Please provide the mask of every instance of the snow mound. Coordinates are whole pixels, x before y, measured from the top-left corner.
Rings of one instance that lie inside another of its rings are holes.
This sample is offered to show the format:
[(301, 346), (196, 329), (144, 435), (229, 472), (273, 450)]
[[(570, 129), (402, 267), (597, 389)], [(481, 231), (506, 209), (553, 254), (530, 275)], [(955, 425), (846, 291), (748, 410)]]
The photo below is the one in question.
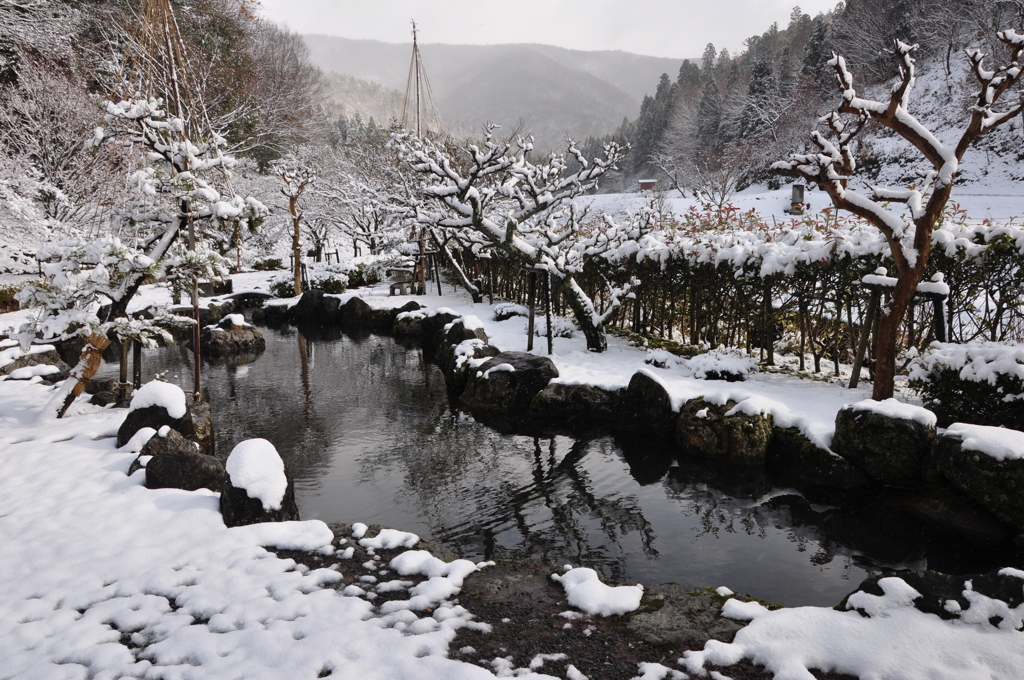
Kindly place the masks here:
[(947, 434), (958, 435), (962, 440), (961, 447), (965, 450), (977, 451), (997, 460), (1019, 460), (1024, 459), (1024, 432), (1004, 428), (960, 423), (954, 423), (946, 430)]
[[(971, 617), (948, 621), (913, 608), (916, 591), (898, 577), (880, 579), (881, 596), (858, 592), (850, 597), (849, 605), (862, 611), (842, 611), (821, 607), (786, 608), (772, 611), (757, 603), (729, 599), (722, 608), (723, 617), (751, 622), (729, 644), (712, 640), (701, 651), (686, 651), (682, 662), (689, 673), (700, 675), (706, 674), (705, 664), (728, 666), (745, 659), (755, 659), (778, 679), (811, 679), (810, 668), (865, 678), (900, 678), (904, 680), (982, 680), (1018, 678), (1024, 659), (1024, 635), (1008, 627), (991, 627), (987, 618), (977, 626)], [(993, 601), (973, 593), (971, 610), (977, 605), (979, 619), (994, 612)], [(971, 592), (968, 582), (965, 594)]]
[(284, 463), (273, 444), (264, 439), (257, 438), (244, 441), (235, 446), (224, 465), (233, 486), (244, 489), (250, 498), (261, 500), (265, 511), (280, 510), (287, 487), (287, 479), (284, 468)]
[(683, 369), (685, 374), (699, 379), (726, 379), (741, 380), (748, 374), (756, 373), (759, 369), (757, 361), (738, 350), (715, 350), (707, 353), (695, 356), (684, 364)]
[(855, 411), (867, 411), (893, 418), (915, 421), (927, 427), (935, 427), (937, 420), (936, 415), (932, 412), (925, 408), (901, 402), (894, 398), (889, 398), (880, 402), (870, 399), (854, 403), (849, 407)]
[(14, 380), (28, 380), (34, 377), (52, 375), (61, 372), (58, 367), (51, 365), (34, 365), (16, 369), (9, 374), (9, 379)]
[(401, 547), (407, 548), (411, 548), (419, 542), (420, 537), (413, 533), (400, 531), (393, 529), (382, 529), (376, 537), (359, 539), (359, 544), (364, 547), (377, 549), (393, 549)]
[(643, 592), (643, 585), (613, 587), (602, 583), (593, 569), (587, 568), (574, 568), (561, 575), (553, 574), (551, 578), (561, 584), (565, 591), (570, 605), (589, 614), (602, 616), (619, 615), (634, 611), (639, 607)]
[(185, 393), (176, 385), (170, 383), (154, 380), (144, 385), (135, 393), (130, 404), (129, 413), (138, 410), (153, 406), (163, 407), (171, 418), (178, 419), (184, 417), (187, 411)]

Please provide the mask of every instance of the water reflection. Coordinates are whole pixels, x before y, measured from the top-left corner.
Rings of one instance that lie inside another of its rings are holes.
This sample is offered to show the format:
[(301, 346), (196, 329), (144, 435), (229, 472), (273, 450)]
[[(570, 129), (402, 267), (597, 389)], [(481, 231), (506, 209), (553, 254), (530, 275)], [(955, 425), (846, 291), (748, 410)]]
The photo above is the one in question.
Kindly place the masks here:
[[(437, 538), (465, 557), (479, 559), (512, 555), (537, 555), (593, 567), (614, 581), (679, 582), (707, 586), (723, 585), (781, 603), (833, 605), (878, 566), (961, 568), (966, 554), (976, 568), (1003, 558), (940, 539), (885, 504), (846, 509), (821, 508), (791, 494), (771, 497), (768, 479), (674, 461), (671, 451), (645, 440), (538, 438), (500, 434), (451, 409), (442, 374), (417, 350), (378, 336), (346, 336), (332, 330), (264, 330), (268, 349), (253, 364), (203, 364), (206, 393), (213, 406), (218, 451), (226, 454), (241, 439), (264, 436), (278, 447), (296, 481), (297, 499), (304, 518), (386, 524)], [(187, 385), (192, 354), (181, 347), (145, 353), (145, 379), (164, 369)]]

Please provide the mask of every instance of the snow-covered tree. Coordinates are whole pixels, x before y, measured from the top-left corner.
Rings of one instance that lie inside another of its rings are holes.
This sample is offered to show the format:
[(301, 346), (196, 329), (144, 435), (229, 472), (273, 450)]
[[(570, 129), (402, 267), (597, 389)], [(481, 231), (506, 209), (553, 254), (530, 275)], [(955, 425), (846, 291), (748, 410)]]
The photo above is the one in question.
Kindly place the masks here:
[(299, 201), (303, 194), (316, 180), (316, 172), (308, 162), (304, 162), (294, 156), (288, 156), (274, 163), (274, 172), (281, 181), (281, 192), (288, 201), (288, 209), (292, 224), (292, 252), (293, 290), (295, 295), (301, 295), (303, 291), (301, 274), (302, 258), (302, 249), (301, 244), (303, 213), (299, 205)]
[[(992, 70), (984, 65), (985, 54), (975, 48), (967, 54), (980, 87), (966, 127), (954, 146), (944, 144), (909, 112), (915, 77), (914, 46), (896, 40), (894, 44), (899, 63), (899, 76), (886, 103), (860, 98), (844, 57), (835, 53), (829, 63), (834, 70), (842, 101), (839, 107), (819, 120), (830, 129), (831, 140), (816, 130), (810, 135), (819, 152), (795, 155), (772, 166), (778, 171), (800, 177), (823, 188), (838, 209), (849, 211), (875, 226), (885, 237), (899, 276), (890, 303), (884, 308), (879, 322), (876, 374), (872, 397), (879, 400), (893, 396), (898, 330), (928, 264), (934, 228), (947, 205), (963, 155), (975, 140), (1020, 115), (1024, 107), (1024, 94), (1001, 110), (995, 109), (1000, 100), (1017, 85), (1021, 75), (1024, 36), (1010, 29), (998, 33), (998, 38), (1010, 50), (1010, 62)], [(894, 189), (869, 186), (865, 193), (849, 187), (856, 168), (855, 142), (869, 121), (884, 126), (912, 144), (926, 163), (917, 185)], [(886, 204), (905, 204), (905, 213), (892, 211)]]
[[(429, 178), (417, 208), (419, 224), (456, 235), (463, 245), (479, 253), (498, 251), (526, 268), (550, 272), (561, 289), (587, 341), (588, 350), (602, 352), (608, 345), (602, 325), (607, 317), (597, 314), (593, 301), (575, 280), (588, 259), (618, 247), (629, 230), (594, 231), (585, 227), (582, 214), (569, 202), (596, 185), (598, 179), (621, 161), (626, 150), (614, 143), (606, 145), (604, 157), (588, 161), (570, 140), (568, 150), (581, 170), (567, 175), (565, 154), (551, 154), (544, 163), (536, 164), (529, 160), (532, 143), (524, 139), (497, 141), (494, 136), (498, 126), (486, 126), (483, 145), (468, 144), (465, 159), (452, 158), (440, 144), (402, 134), (393, 137), (392, 144), (415, 171)], [(614, 308), (628, 293), (628, 287), (609, 285), (609, 300)], [(470, 282), (464, 281), (477, 296), (481, 293)]]
[(161, 264), (137, 249), (127, 246), (113, 235), (97, 239), (69, 238), (43, 247), (36, 255), (46, 280), (43, 284), (29, 283), (16, 295), (21, 307), (35, 309), (35, 315), (19, 329), (19, 339), (26, 347), (36, 336), (46, 340), (64, 340), (77, 335), (85, 339), (85, 344), (79, 362), (44, 410), (40, 417), (61, 417), (83, 390), (86, 383), (99, 367), (104, 350), (116, 339), (125, 342), (135, 341), (149, 345), (159, 339), (171, 341), (166, 328), (191, 323), (189, 319), (167, 315), (159, 311), (153, 320), (127, 318), (127, 306), (142, 280), (159, 274)]

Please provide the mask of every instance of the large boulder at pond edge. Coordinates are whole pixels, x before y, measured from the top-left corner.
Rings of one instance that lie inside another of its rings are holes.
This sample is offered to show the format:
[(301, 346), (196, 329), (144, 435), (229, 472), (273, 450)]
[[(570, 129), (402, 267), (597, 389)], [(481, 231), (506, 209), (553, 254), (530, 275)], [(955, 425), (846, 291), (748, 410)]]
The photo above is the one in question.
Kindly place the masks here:
[(439, 346), (443, 341), (443, 328), (460, 317), (450, 309), (441, 307), (426, 315), (421, 322), (421, 328), (423, 347), (425, 352), (430, 355), (443, 348)]
[(773, 431), (771, 415), (750, 414), (739, 411), (732, 413), (735, 402), (729, 402), (723, 406), (714, 405), (699, 398), (687, 402), (680, 411), (675, 424), (675, 440), (682, 456), (689, 456), (714, 463), (751, 468), (764, 468), (766, 453)]
[(461, 342), (456, 347), (450, 347), (446, 353), (437, 359), (451, 394), (460, 395), (464, 392), (470, 377), (475, 374), (478, 368), (485, 360), (501, 354), (501, 350), (476, 338)]
[(461, 400), (473, 414), (485, 420), (496, 419), (507, 422), (517, 422), (527, 410), (534, 397), (554, 378), (558, 377), (557, 369), (551, 360), (546, 357), (520, 352), (502, 352), (480, 365), (467, 381), (467, 385), (461, 396)]
[(569, 432), (594, 428), (609, 429), (618, 416), (625, 390), (608, 390), (592, 385), (550, 383), (533, 398), (530, 404), (529, 414), (530, 420), (542, 425), (555, 426), (555, 430)]
[(200, 337), (200, 344), (203, 355), (208, 356), (230, 356), (242, 354), (256, 354), (265, 350), (266, 343), (262, 335), (252, 326), (246, 323), (241, 314), (231, 314), (222, 319), (220, 323), (215, 326), (209, 326), (202, 329)]
[(870, 485), (870, 481), (866, 475), (840, 456), (821, 448), (806, 438), (798, 428), (781, 428), (775, 427), (765, 455), (769, 473), (777, 484), (796, 488), (813, 502), (831, 503), (837, 500), (844, 501), (866, 490)]
[(291, 321), (296, 324), (321, 325), (331, 325), (339, 323), (341, 316), (339, 310), (341, 306), (339, 299), (325, 294), (323, 290), (313, 289), (303, 293), (298, 302), (292, 309), (292, 316)]
[(674, 431), (675, 414), (668, 392), (658, 377), (648, 369), (641, 369), (632, 376), (622, 398), (621, 409), (617, 424), (618, 429), (630, 432), (638, 432), (656, 437), (671, 438)]
[(832, 449), (859, 469), (875, 482), (882, 485), (904, 488), (918, 488), (922, 479), (922, 465), (934, 442), (936, 427), (936, 417), (932, 412), (920, 407), (889, 399), (880, 402), (868, 399), (842, 408), (836, 416), (836, 428), (832, 443)]
[(148, 440), (140, 452), (139, 457), (152, 456), (145, 465), (146, 475), (146, 486), (151, 489), (164, 488), (176, 488), (190, 491), (205, 488), (217, 492), (221, 491), (226, 474), (223, 463), (215, 457), (203, 454), (196, 443), (186, 439), (174, 430), (167, 428), (162, 430)]
[(1024, 432), (1002, 428), (954, 423), (939, 439), (933, 455), (935, 464), (943, 476), (958, 489), (991, 512), (999, 519), (1020, 531), (1024, 531)]
[[(488, 338), (477, 318), (472, 316), (454, 321), (442, 328), (443, 337), (437, 349), (436, 356), (439, 366), (448, 378), (460, 363), (466, 361), (460, 358), (471, 353), (470, 348), (487, 346)], [(468, 343), (464, 347), (463, 343)]]
[(341, 306), (341, 321), (343, 326), (347, 329), (368, 331), (372, 329), (375, 321), (373, 308), (359, 297), (352, 297)]
[(232, 451), (225, 464), (226, 476), (220, 499), (220, 507), (225, 524), (229, 527), (266, 522), (294, 521), (300, 519), (294, 496), (293, 482), (273, 444), (264, 439), (250, 439), (239, 443)]
[(165, 425), (198, 444), (203, 453), (214, 455), (214, 441), (211, 411), (208, 404), (188, 399), (179, 387), (170, 383), (158, 381), (151, 381), (138, 390), (133, 397), (127, 416), (118, 431), (116, 443), (118, 447), (124, 446), (134, 434), (144, 427), (149, 427), (158, 430)]

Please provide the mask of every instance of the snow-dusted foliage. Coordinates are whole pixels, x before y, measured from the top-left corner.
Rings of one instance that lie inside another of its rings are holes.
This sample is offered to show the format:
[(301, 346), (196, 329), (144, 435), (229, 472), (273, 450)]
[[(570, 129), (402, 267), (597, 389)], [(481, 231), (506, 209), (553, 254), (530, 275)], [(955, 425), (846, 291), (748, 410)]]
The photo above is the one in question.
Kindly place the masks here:
[[(266, 216), (268, 209), (256, 198), (235, 196), (230, 189), (231, 169), (235, 164), (234, 158), (225, 151), (226, 140), (218, 134), (211, 134), (207, 139), (195, 140), (188, 138), (185, 120), (168, 113), (162, 100), (156, 98), (121, 100), (120, 102), (104, 101), (102, 105), (106, 127), (97, 127), (90, 143), (96, 146), (122, 143), (126, 139), (147, 149), (149, 165), (131, 174), (130, 182), (148, 203), (156, 203), (161, 196), (171, 196), (178, 212), (178, 222), (198, 226), (207, 237), (219, 243), (223, 252), (236, 240), (236, 231), (248, 229)], [(175, 226), (168, 226), (164, 234), (171, 242), (177, 234)], [(227, 195), (216, 188), (218, 180), (227, 186)]]
[[(563, 291), (592, 351), (603, 351), (607, 345), (602, 324), (628, 294), (635, 281), (617, 284), (608, 281), (609, 303), (605, 312), (598, 312), (591, 297), (580, 287), (575, 278), (591, 258), (614, 249), (643, 230), (647, 220), (643, 217), (622, 228), (609, 219), (603, 227), (591, 228), (583, 223), (584, 216), (570, 200), (597, 185), (597, 180), (619, 162), (626, 151), (614, 143), (605, 146), (604, 157), (587, 160), (571, 141), (567, 153), (581, 169), (569, 175), (567, 155), (551, 154), (544, 163), (534, 164), (529, 158), (533, 140), (495, 140), (497, 125), (486, 126), (482, 145), (471, 144), (466, 147), (466, 167), (439, 143), (403, 134), (393, 136), (391, 143), (405, 162), (429, 181), (416, 205), (419, 223), (431, 231), (444, 253), (448, 247), (436, 233), (442, 232), (476, 255), (490, 256), (495, 252), (533, 270), (548, 272)], [(480, 288), (463, 273), (459, 274), (464, 286), (479, 299)]]
[(1021, 406), (1024, 399), (1024, 345), (1013, 343), (975, 341), (963, 344), (933, 343), (919, 356), (913, 357), (909, 366), (910, 378), (921, 394), (926, 406), (937, 413), (941, 426), (957, 421), (987, 425), (1002, 425), (1024, 430), (1024, 418)]

